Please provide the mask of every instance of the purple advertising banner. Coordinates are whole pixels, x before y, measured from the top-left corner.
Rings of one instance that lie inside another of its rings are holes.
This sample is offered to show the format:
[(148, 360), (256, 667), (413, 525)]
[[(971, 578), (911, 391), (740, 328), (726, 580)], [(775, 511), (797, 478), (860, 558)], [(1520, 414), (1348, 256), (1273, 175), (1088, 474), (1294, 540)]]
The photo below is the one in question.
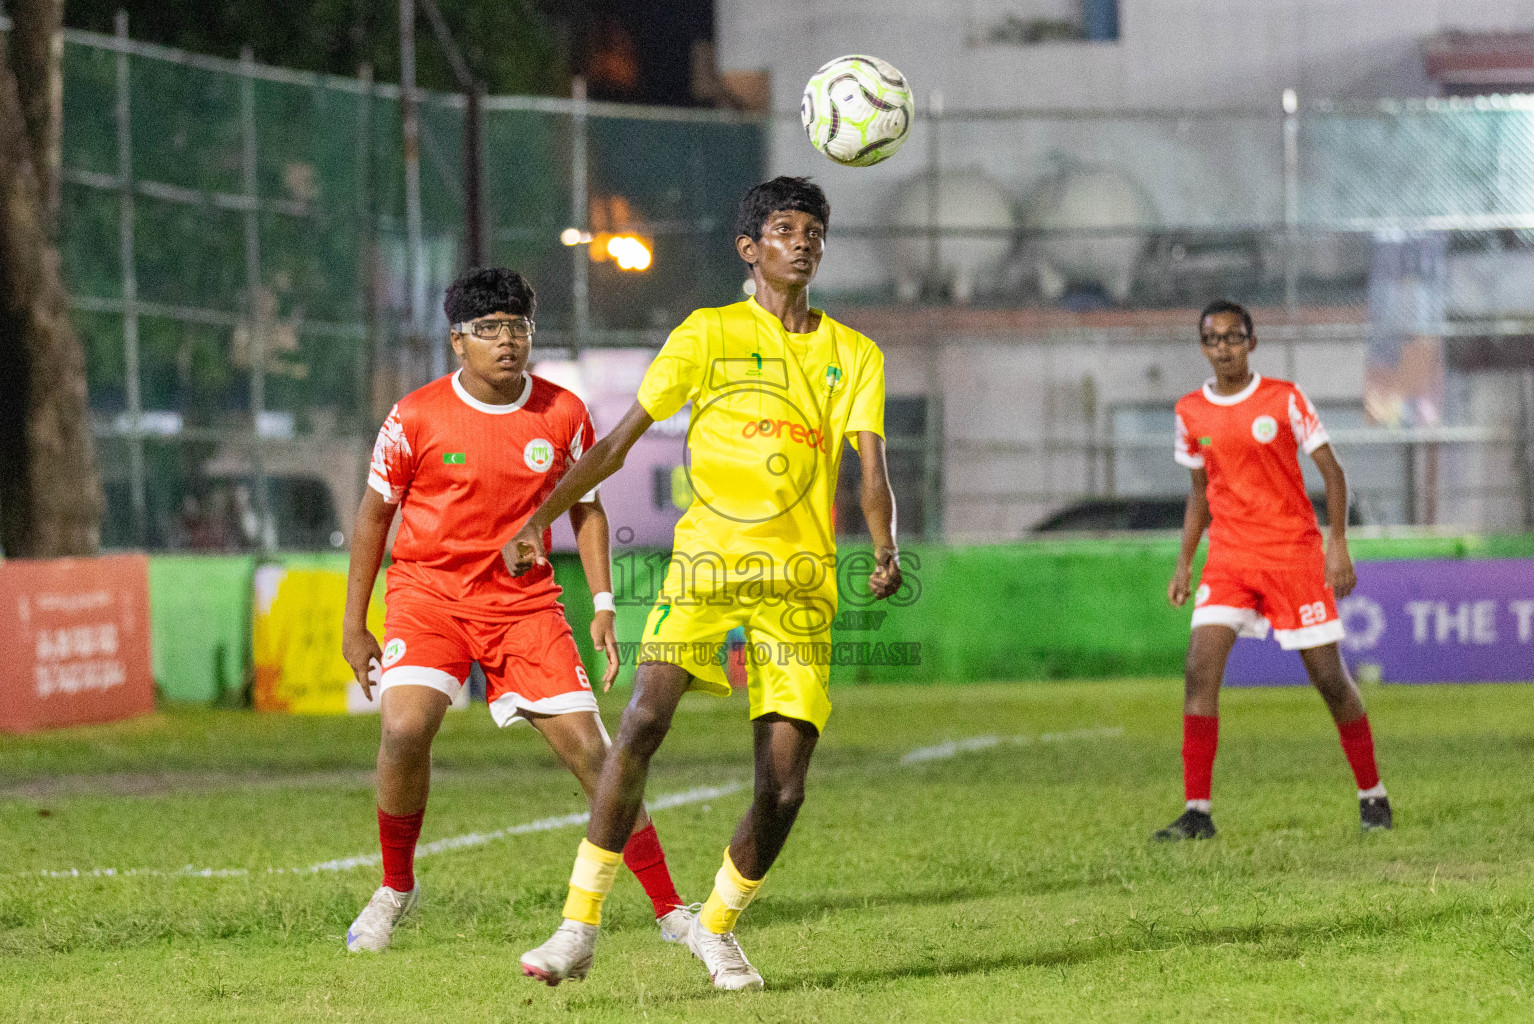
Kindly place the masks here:
[[(1534, 560), (1503, 559), (1499, 560), (1420, 560), (1359, 563), (1357, 589), (1338, 604), (1347, 635), (1341, 645), (1346, 660), (1356, 674), (1374, 675), (1387, 683), (1534, 681)], [(1225, 682), (1231, 685), (1269, 685), (1307, 682), (1307, 677), (1298, 653), (1282, 650), (1270, 636), (1267, 640), (1238, 639), (1226, 667)]]
[[(601, 495), (609, 519), (614, 550), (630, 545), (670, 547), (676, 523), (692, 500), (690, 482), (683, 469), (690, 406), (666, 421), (654, 425), (631, 450), (622, 468), (601, 485)], [(583, 354), (579, 360), (539, 360), (531, 371), (574, 392), (587, 404), (598, 438), (610, 432), (634, 404), (636, 392), (655, 353), (648, 349), (607, 349)], [(553, 549), (574, 552), (576, 543), (567, 518), (563, 516), (553, 525)]]

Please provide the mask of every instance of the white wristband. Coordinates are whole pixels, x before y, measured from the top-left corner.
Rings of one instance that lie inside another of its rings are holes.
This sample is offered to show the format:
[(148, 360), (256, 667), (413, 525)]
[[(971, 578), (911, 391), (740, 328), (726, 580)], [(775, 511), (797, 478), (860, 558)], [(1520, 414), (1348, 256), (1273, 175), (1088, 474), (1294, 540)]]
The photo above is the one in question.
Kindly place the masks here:
[(606, 591), (593, 594), (594, 611), (599, 612), (606, 611), (615, 613), (616, 609), (614, 597), (611, 592)]

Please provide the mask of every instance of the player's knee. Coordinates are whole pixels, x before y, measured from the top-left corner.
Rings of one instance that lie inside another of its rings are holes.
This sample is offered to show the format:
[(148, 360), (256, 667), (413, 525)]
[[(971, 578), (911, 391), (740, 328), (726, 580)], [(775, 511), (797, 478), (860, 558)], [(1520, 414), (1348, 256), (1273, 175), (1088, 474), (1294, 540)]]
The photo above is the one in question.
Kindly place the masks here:
[(785, 783), (770, 787), (758, 797), (768, 814), (775, 819), (791, 819), (797, 815), (805, 800), (805, 785), (801, 782)]
[(1203, 695), (1219, 688), (1223, 672), (1223, 666), (1213, 659), (1201, 656), (1190, 651), (1185, 662), (1185, 689), (1188, 696)]
[(579, 751), (576, 756), (576, 762), (573, 768), (579, 780), (585, 786), (593, 786), (601, 773), (608, 747), (599, 743), (590, 746)]
[(1334, 703), (1347, 700), (1351, 695), (1355, 688), (1350, 678), (1343, 672), (1328, 671), (1316, 674), (1312, 678), (1312, 682), (1315, 687), (1329, 703)]
[(631, 704), (625, 711), (621, 721), (617, 743), (626, 753), (646, 757), (652, 755), (662, 742), (669, 727), (669, 717), (639, 704)]
[(429, 724), (422, 716), (396, 716), (382, 723), (380, 745), (383, 756), (395, 761), (416, 759), (429, 755), (432, 737), (432, 731)]

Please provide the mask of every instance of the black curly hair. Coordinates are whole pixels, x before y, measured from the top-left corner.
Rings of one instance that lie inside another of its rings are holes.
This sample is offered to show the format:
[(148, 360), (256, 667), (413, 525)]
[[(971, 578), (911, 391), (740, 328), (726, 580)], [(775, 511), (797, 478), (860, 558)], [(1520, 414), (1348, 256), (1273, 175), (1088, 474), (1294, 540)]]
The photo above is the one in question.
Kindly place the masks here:
[(494, 313), (504, 313), (533, 319), (536, 307), (535, 290), (520, 273), (502, 267), (473, 268), (456, 278), (446, 291), (443, 308), (449, 322), (455, 326)]
[(738, 207), (735, 225), (735, 236), (744, 236), (760, 242), (765, 222), (773, 213), (788, 210), (802, 211), (819, 219), (825, 228), (829, 225), (830, 207), (824, 191), (807, 177), (781, 176), (751, 188), (741, 200)]
[(1212, 315), (1223, 313), (1235, 314), (1241, 318), (1245, 327), (1246, 333), (1250, 336), (1254, 334), (1253, 322), (1250, 314), (1244, 306), (1231, 300), (1221, 298), (1213, 301), (1204, 307), (1199, 316), (1198, 324), (1201, 331), (1205, 319)]

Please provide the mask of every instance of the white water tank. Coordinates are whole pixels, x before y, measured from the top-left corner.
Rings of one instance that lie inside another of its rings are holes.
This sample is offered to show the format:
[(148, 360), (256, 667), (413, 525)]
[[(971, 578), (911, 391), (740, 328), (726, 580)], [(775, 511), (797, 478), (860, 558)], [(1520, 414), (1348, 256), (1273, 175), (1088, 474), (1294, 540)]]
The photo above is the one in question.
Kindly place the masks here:
[[(941, 170), (935, 182), (927, 173), (910, 180), (901, 188), (892, 213), (892, 225), (905, 230), (896, 236), (894, 245), (897, 291), (902, 301), (912, 301), (924, 291), (946, 290), (957, 303), (966, 303), (998, 281), (1004, 260), (1011, 249), (1016, 221), (1012, 197), (1000, 184), (976, 167)], [(935, 253), (928, 236), (911, 229), (924, 229), (934, 222), (939, 231)]]
[(1053, 301), (1060, 298), (1070, 286), (1098, 285), (1117, 303), (1128, 299), (1149, 232), (1160, 220), (1147, 192), (1127, 174), (1115, 168), (1087, 165), (1056, 158), (1055, 169), (1038, 182), (1022, 205), (1022, 226), (1035, 232), (1027, 246), (1042, 294)]

